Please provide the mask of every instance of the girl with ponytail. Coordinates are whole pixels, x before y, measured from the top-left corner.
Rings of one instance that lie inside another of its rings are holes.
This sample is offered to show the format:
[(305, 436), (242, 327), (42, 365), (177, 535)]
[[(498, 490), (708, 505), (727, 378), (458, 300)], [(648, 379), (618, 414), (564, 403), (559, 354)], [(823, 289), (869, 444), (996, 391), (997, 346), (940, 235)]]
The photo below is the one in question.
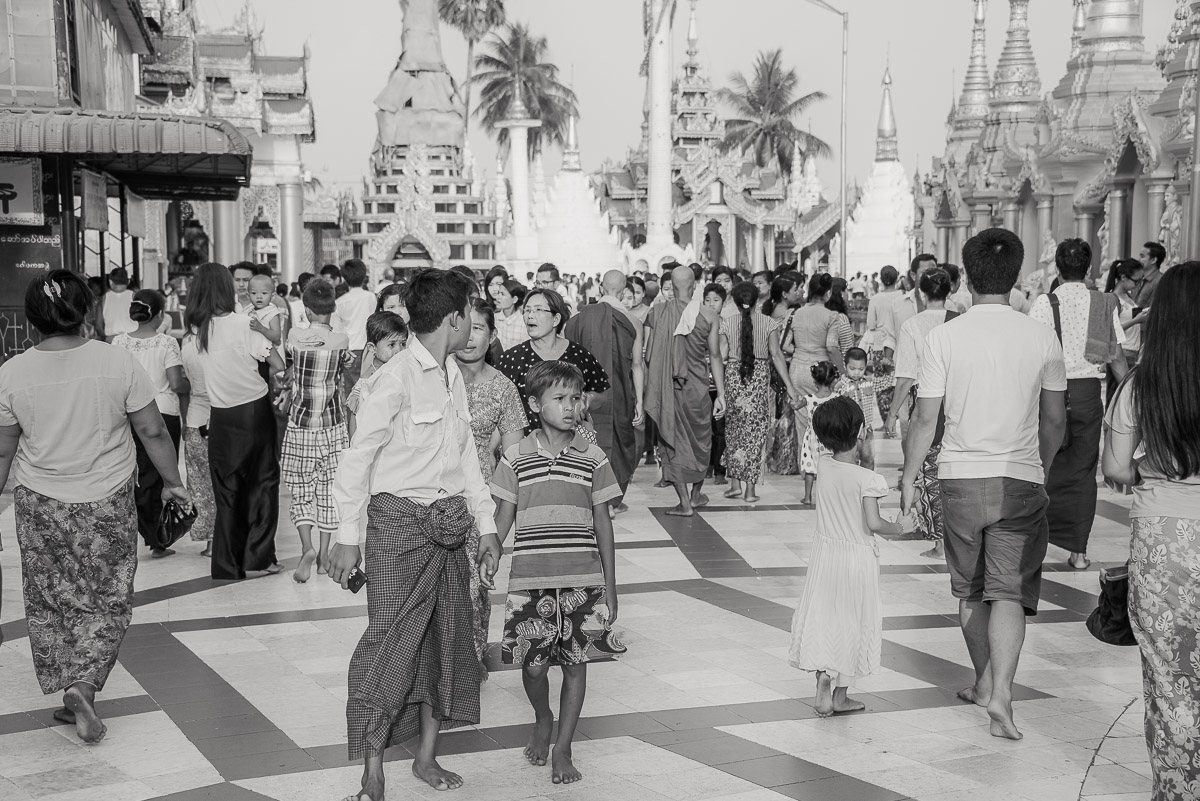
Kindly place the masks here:
[(770, 375), (772, 366), (793, 402), (799, 397), (788, 375), (788, 368), (780, 346), (780, 323), (758, 310), (759, 290), (753, 283), (743, 282), (733, 288), (732, 301), (739, 314), (722, 320), (722, 357), (726, 364), (727, 386), (727, 406), (725, 462), (730, 485), (724, 497), (744, 499), (748, 503), (757, 502), (756, 486), (761, 480), (763, 454), (768, 432), (773, 422), (770, 404)]

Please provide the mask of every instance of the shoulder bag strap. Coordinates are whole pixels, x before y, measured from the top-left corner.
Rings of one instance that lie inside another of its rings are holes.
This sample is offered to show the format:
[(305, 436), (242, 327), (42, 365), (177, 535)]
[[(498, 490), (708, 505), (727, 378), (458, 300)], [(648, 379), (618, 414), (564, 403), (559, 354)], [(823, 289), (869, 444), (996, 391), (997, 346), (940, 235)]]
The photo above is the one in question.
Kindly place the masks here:
[(1060, 312), (1060, 307), (1059, 298), (1051, 292), (1048, 296), (1052, 311), (1055, 330), (1061, 346), (1063, 342), (1063, 337)]

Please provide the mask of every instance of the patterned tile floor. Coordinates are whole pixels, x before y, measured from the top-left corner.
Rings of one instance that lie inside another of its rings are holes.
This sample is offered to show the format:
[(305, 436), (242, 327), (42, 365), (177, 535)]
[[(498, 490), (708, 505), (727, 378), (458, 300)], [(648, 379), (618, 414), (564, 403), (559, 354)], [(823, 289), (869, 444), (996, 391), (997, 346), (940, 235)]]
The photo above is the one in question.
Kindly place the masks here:
[[(944, 566), (920, 556), (924, 543), (898, 540), (883, 545), (884, 673), (861, 681), (856, 693), (869, 707), (863, 714), (818, 720), (811, 706), (813, 678), (787, 666), (790, 616), (802, 590), (815, 513), (799, 508), (800, 480), (772, 477), (757, 507), (731, 505), (712, 487), (713, 505), (691, 521), (672, 520), (660, 513), (674, 502), (669, 490), (653, 490), (654, 472), (643, 467), (629, 495), (630, 512), (617, 518), (621, 619), (629, 656), (592, 667), (576, 756), (586, 780), (567, 789), (550, 784), (548, 770), (529, 767), (520, 756), (531, 716), (517, 671), (495, 668), (482, 690), (483, 724), (445, 737), (446, 764), (468, 781), (453, 797), (489, 801), (627, 799), (870, 801), (1148, 800), (1149, 773), (1141, 730), (1140, 674), (1136, 649), (1107, 647), (1091, 639), (1082, 624), (1096, 597), (1096, 568), (1081, 574), (1064, 568), (1065, 553), (1050, 553), (1042, 612), (1030, 627), (1020, 667), (1017, 716), (1026, 738), (1017, 744), (989, 737), (984, 711), (959, 703), (953, 694), (971, 677)], [(87, 747), (49, 717), (57, 699), (39, 693), (25, 636), (10, 495), (0, 511), (4, 646), (0, 646), (0, 800), (334, 801), (356, 790), (359, 770), (344, 758), (345, 666), (365, 622), (365, 601), (322, 579), (301, 586), (282, 576), (235, 584), (213, 584), (198, 545), (184, 542), (177, 557), (140, 565), (136, 617), (102, 701), (110, 735), (99, 746)], [(1091, 556), (1100, 564), (1123, 561), (1127, 554), (1127, 499), (1102, 488)], [(406, 749), (390, 751), (388, 800), (430, 798), (438, 794), (411, 778)], [(878, 440), (879, 470), (893, 479), (900, 456), (896, 441)], [(291, 527), (280, 527), (281, 556), (292, 565), (300, 549)], [(492, 640), (502, 625), (502, 594), (496, 594)]]

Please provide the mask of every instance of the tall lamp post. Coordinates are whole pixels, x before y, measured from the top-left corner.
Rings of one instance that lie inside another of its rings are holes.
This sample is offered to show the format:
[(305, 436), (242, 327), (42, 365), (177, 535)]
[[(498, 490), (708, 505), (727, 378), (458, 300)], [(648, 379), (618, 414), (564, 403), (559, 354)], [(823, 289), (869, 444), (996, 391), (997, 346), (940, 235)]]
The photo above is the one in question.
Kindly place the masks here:
[(849, 14), (835, 7), (825, 0), (807, 0), (805, 1), (842, 17), (843, 33), (841, 83), (841, 137), (839, 157), (840, 169), (841, 238), (840, 236), (839, 270), (844, 277), (847, 269), (847, 189), (848, 185), (846, 152), (847, 148), (847, 103), (849, 27)]

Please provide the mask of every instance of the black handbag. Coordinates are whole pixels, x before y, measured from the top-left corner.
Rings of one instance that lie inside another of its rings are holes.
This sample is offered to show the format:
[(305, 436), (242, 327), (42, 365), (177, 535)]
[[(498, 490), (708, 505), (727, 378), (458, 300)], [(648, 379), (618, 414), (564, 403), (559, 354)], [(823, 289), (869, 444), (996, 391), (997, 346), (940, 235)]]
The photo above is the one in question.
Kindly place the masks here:
[[(1071, 407), (1070, 389), (1065, 394), (1066, 422), (1062, 441), (1057, 452), (1067, 451), (1072, 442)], [(1051, 293), (1048, 297), (1052, 309), (1055, 329), (1061, 347), (1063, 340), (1059, 301), (1057, 296)]]
[(189, 533), (192, 526), (197, 517), (197, 513), (194, 503), (189, 509), (184, 509), (172, 499), (163, 504), (152, 547), (165, 549), (170, 547)]
[(1128, 612), (1129, 564), (1100, 570), (1100, 591), (1097, 608), (1090, 614), (1086, 622), (1089, 632), (1098, 640), (1111, 645), (1124, 646), (1132, 646), (1137, 644), (1132, 628)]

